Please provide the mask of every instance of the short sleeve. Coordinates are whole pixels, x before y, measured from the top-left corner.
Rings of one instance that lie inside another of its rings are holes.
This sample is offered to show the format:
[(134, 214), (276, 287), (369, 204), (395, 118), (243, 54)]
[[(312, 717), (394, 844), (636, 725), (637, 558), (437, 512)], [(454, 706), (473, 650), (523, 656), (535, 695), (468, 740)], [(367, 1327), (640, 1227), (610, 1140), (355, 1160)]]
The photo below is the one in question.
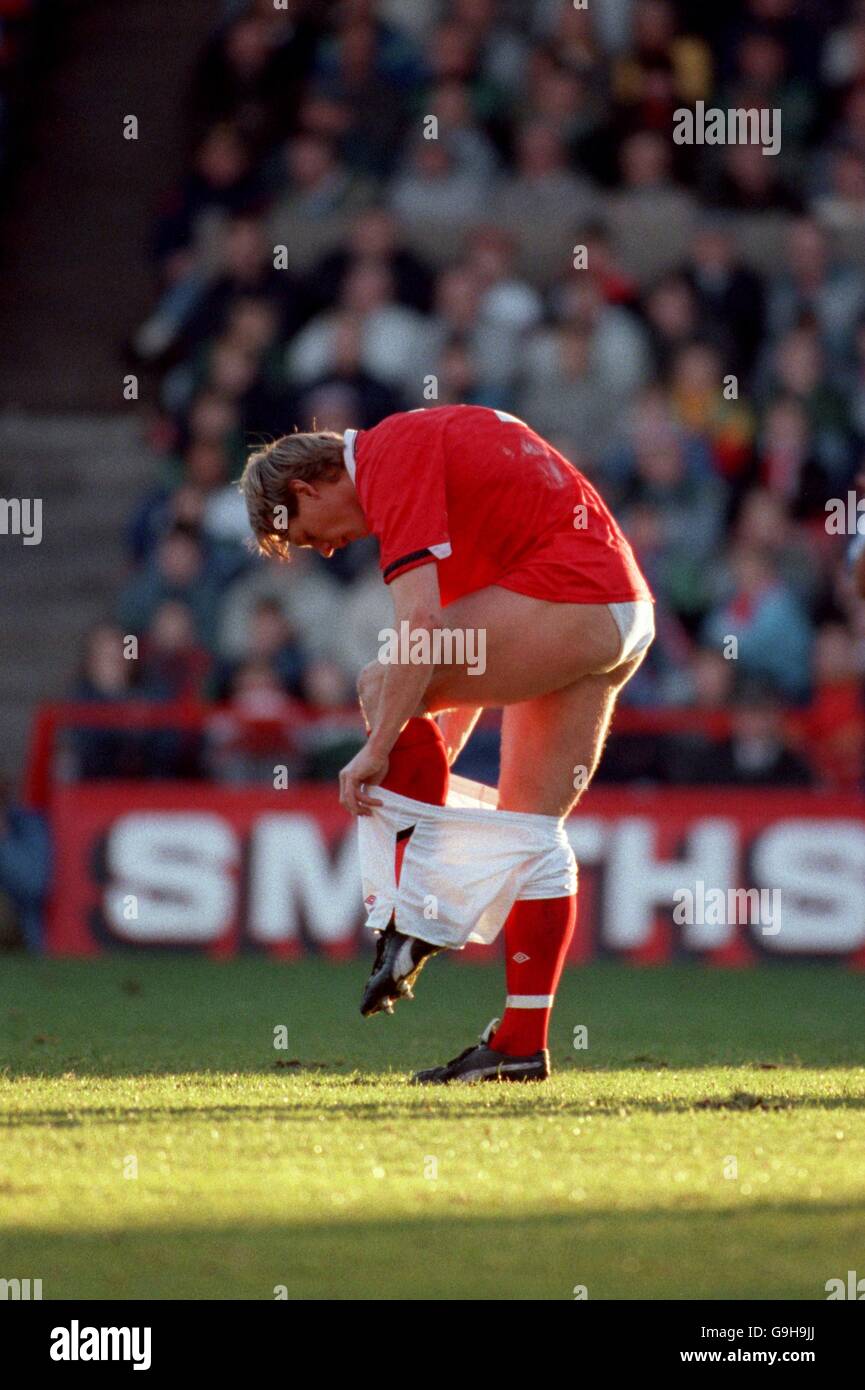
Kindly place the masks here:
[(451, 555), (446, 496), (446, 464), (443, 441), (444, 423), (434, 412), (418, 411), (395, 415), (365, 434), (358, 466), (358, 490), (362, 508), (380, 547), (380, 570), (386, 583), (419, 566)]

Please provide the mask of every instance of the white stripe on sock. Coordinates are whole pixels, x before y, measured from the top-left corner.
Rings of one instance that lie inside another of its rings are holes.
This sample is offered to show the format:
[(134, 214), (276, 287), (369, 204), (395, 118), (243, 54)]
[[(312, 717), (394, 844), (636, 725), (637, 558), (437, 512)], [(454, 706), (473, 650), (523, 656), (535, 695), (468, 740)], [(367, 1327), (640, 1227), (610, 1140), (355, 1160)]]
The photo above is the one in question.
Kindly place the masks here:
[(550, 995), (509, 995), (506, 999), (506, 1007), (518, 1009), (546, 1009), (552, 1007), (554, 996)]

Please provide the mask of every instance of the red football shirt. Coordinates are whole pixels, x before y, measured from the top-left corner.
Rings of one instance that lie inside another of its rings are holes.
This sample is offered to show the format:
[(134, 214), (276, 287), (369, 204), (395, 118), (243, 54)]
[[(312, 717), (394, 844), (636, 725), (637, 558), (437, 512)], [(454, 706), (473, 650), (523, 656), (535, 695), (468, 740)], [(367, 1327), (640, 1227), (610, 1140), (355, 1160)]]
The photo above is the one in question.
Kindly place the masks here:
[(652, 597), (629, 545), (598, 493), (578, 470), (521, 420), (487, 407), (449, 406), (393, 414), (368, 431), (346, 431), (346, 459), (366, 521), (379, 542), (381, 573), (386, 583), (416, 566), (437, 563), (442, 605), (492, 584), (552, 602), (589, 603), (621, 602)]

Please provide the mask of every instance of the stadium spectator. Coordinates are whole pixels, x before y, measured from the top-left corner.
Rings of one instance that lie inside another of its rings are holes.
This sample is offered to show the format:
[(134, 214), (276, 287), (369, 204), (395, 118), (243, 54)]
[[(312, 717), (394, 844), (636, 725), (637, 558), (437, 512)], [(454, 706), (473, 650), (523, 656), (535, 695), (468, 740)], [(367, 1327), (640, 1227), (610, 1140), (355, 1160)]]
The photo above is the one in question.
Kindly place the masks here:
[(272, 175), (277, 184), (276, 198), (268, 215), (266, 239), (269, 247), (283, 247), (288, 267), (296, 273), (306, 272), (326, 247), (339, 245), (353, 216), (373, 200), (374, 185), (368, 177), (352, 170), (341, 158), (333, 141), (308, 132), (299, 132), (290, 139), (280, 160), (285, 172)]
[(190, 263), (184, 253), (201, 245), (206, 234), (205, 219), (243, 213), (254, 201), (254, 181), (251, 177), (253, 166), (246, 143), (235, 126), (225, 123), (214, 126), (205, 134), (195, 155), (191, 172), (169, 199), (157, 223), (155, 240), (157, 255), (166, 262), (162, 269), (172, 280)]
[(703, 439), (706, 443), (715, 472), (734, 487), (739, 486), (751, 463), (754, 422), (753, 412), (747, 400), (740, 396), (735, 375), (726, 376), (721, 355), (711, 343), (695, 340), (679, 348), (670, 365), (670, 402), (674, 419), (688, 432)]
[(745, 495), (735, 523), (734, 534), (735, 542), (770, 557), (780, 577), (808, 610), (815, 608), (825, 579), (820, 555), (810, 536), (794, 522), (789, 503), (779, 491), (773, 491), (766, 487), (754, 487)]
[(143, 634), (149, 627), (159, 607), (168, 599), (178, 599), (187, 604), (193, 615), (197, 637), (206, 647), (212, 643), (224, 577), (219, 574), (216, 565), (209, 561), (198, 532), (185, 521), (178, 521), (160, 541), (148, 566), (131, 579), (120, 598), (118, 610), (121, 621), (128, 632)]
[(825, 624), (817, 634), (815, 642), (815, 686), (813, 700), (807, 709), (796, 715), (793, 728), (799, 739), (799, 751), (808, 761), (821, 784), (840, 790), (862, 790), (865, 771), (865, 710), (862, 692), (862, 673), (845, 627), (836, 621)]
[(267, 659), (253, 658), (240, 664), (233, 674), (228, 694), (228, 708), (220, 710), (210, 722), (208, 729), (207, 768), (216, 780), (232, 783), (268, 782), (274, 787), (278, 774), (292, 781), (299, 776), (302, 765), (302, 755), (297, 732), (304, 715), (301, 705), (286, 694), (271, 663)]
[(211, 665), (210, 655), (197, 639), (193, 613), (187, 604), (175, 599), (168, 599), (156, 609), (141, 644), (140, 694), (145, 698), (170, 701), (196, 698), (203, 688)]
[(602, 371), (592, 357), (593, 335), (587, 327), (563, 324), (551, 334), (552, 357), (543, 373), (535, 371), (525, 388), (517, 395), (517, 412), (520, 417), (532, 421), (533, 427), (548, 438), (570, 435), (574, 441), (591, 441), (586, 450), (595, 459), (602, 455), (614, 441), (618, 410), (618, 397), (608, 390)]
[[(556, 319), (560, 322), (587, 329), (591, 335), (591, 351), (593, 362), (604, 381), (606, 391), (621, 403), (648, 381), (650, 374), (650, 354), (646, 332), (636, 317), (625, 308), (607, 301), (601, 284), (590, 272), (556, 283), (551, 294)], [(526, 345), (524, 369), (529, 380), (541, 379), (552, 369), (555, 353), (555, 327), (541, 327), (531, 337)]]
[(702, 333), (714, 335), (729, 361), (735, 353), (739, 375), (748, 383), (756, 360), (764, 330), (764, 290), (760, 278), (745, 265), (737, 253), (734, 231), (730, 221), (706, 218), (696, 230), (689, 253), (686, 277), (697, 299)]
[[(441, 372), (441, 356), (452, 342), (460, 341), (470, 353), (476, 375), (477, 389), (484, 393), (496, 388), (502, 388), (509, 397), (519, 365), (517, 358), (501, 350), (501, 340), (496, 323), (483, 315), (484, 288), (475, 270), (464, 263), (443, 270), (436, 282), (434, 308), (430, 319), (425, 353), (433, 374)], [(515, 336), (512, 332), (509, 343), (512, 347)]]
[[(133, 698), (138, 671), (135, 646), (118, 626), (101, 622), (91, 630), (86, 639), (79, 672), (71, 694), (77, 701), (116, 706)], [(129, 733), (119, 727), (74, 728), (69, 737), (75, 771), (81, 777), (89, 779), (144, 775), (147, 762), (148, 736)]]
[(792, 701), (804, 701), (809, 693), (812, 632), (805, 610), (791, 589), (783, 583), (770, 556), (756, 549), (741, 546), (732, 554), (729, 574), (731, 591), (708, 615), (702, 627), (702, 640), (721, 650), (730, 650), (743, 674), (769, 683)]
[(670, 273), (657, 280), (646, 295), (643, 311), (650, 337), (653, 361), (656, 375), (662, 378), (667, 376), (674, 358), (678, 351), (696, 337), (701, 327), (697, 296), (684, 276), (678, 273)]
[(688, 438), (673, 425), (638, 437), (632, 459), (632, 469), (623, 489), (624, 516), (634, 507), (651, 508), (654, 522), (654, 555), (648, 566), (663, 600), (675, 613), (683, 617), (700, 615), (709, 599), (709, 577), (705, 567), (722, 537), (726, 503), (725, 484), (697, 461), (703, 454), (690, 452)]
[(42, 914), (49, 887), (51, 868), (51, 851), (48, 827), (42, 814), (17, 803), (8, 785), (1, 785), (0, 790), (0, 942), (19, 936), (28, 950), (38, 953), (42, 948)]
[(278, 9), (271, 4), (254, 3), (249, 12), (216, 31), (203, 54), (190, 91), (190, 107), (193, 120), (201, 128), (226, 119), (235, 120), (246, 136), (262, 146), (290, 128), (320, 36), (320, 27), (314, 18), (314, 7), (301, 0), (285, 0)]
[(375, 262), (385, 265), (390, 274), (395, 301), (422, 314), (429, 311), (432, 293), (432, 275), (428, 267), (407, 244), (402, 229), (390, 210), (381, 205), (374, 205), (360, 212), (349, 229), (346, 239), (318, 261), (306, 278), (305, 291), (311, 313), (335, 307), (340, 298), (346, 276), (357, 262)]
[(574, 242), (577, 247), (585, 247), (587, 264), (604, 300), (608, 304), (636, 308), (639, 297), (639, 285), (636, 279), (625, 271), (612, 244), (606, 224), (602, 221), (588, 222), (577, 234)]
[(543, 300), (537, 289), (518, 273), (516, 266), (517, 248), (515, 241), (505, 230), (492, 224), (481, 224), (467, 239), (466, 267), (475, 276), (480, 292), (480, 314), (483, 321), (492, 325), (501, 333), (509, 336), (502, 342), (502, 351), (519, 351), (520, 337), (540, 322), (544, 311)]
[(701, 762), (699, 780), (718, 785), (732, 784), (743, 786), (813, 786), (813, 777), (807, 764), (789, 745), (783, 722), (783, 707), (768, 685), (754, 681), (743, 683), (734, 703), (731, 735), (709, 748)]
[(404, 389), (414, 401), (420, 386), (418, 363), (424, 361), (424, 350), (429, 339), (429, 328), (418, 311), (396, 302), (392, 275), (384, 263), (374, 260), (356, 261), (344, 280), (339, 306), (316, 317), (296, 336), (287, 356), (286, 369), (290, 382), (307, 385), (330, 372), (336, 364), (338, 332), (345, 324), (345, 314), (359, 319), (361, 339), (360, 366), (370, 375), (394, 390)]
[(680, 32), (674, 6), (667, 0), (636, 0), (633, 6), (630, 46), (616, 60), (613, 66), (613, 88), (619, 104), (639, 108), (633, 124), (643, 128), (652, 116), (651, 99), (657, 74), (666, 71), (670, 73), (672, 94), (676, 105), (687, 105), (709, 95), (712, 76), (712, 60), (708, 47), (699, 36)]
[(214, 675), (213, 691), (217, 699), (224, 699), (235, 685), (238, 672), (241, 667), (250, 663), (264, 663), (272, 670), (284, 692), (298, 698), (303, 698), (302, 684), (307, 661), (303, 646), (296, 631), (292, 627), (281, 604), (274, 596), (263, 595), (255, 601), (252, 607), (246, 632), (243, 656), (233, 660), (223, 660)]
[(849, 365), (846, 376), (846, 391), (851, 413), (851, 423), (857, 437), (857, 442), (865, 439), (865, 315), (859, 319), (856, 327), (853, 359)]
[[(478, 179), (463, 145), (451, 136), (433, 139), (418, 137), (409, 148), (402, 167), (390, 186), (389, 207), (417, 237), (423, 229), (438, 239), (445, 237), (447, 244), (455, 247), (462, 231), (482, 217), (487, 207), (491, 181), (490, 176)], [(431, 242), (424, 247), (432, 254), (434, 247)]]
[(578, 221), (590, 219), (600, 208), (597, 193), (587, 180), (579, 178), (570, 168), (566, 149), (560, 133), (548, 120), (535, 119), (526, 123), (517, 133), (514, 174), (501, 186), (496, 205), (497, 218), (506, 226), (523, 227), (527, 217), (558, 229)]
[(827, 471), (815, 455), (813, 434), (805, 405), (800, 398), (792, 395), (777, 397), (767, 409), (758, 443), (758, 477), (762, 485), (788, 506), (798, 519), (825, 518), (825, 502), (829, 494), (829, 481)]
[[(813, 325), (802, 325), (792, 329), (779, 339), (771, 364), (769, 389), (763, 394), (770, 400), (779, 393), (800, 404), (807, 441), (825, 482), (839, 487), (848, 481), (851, 473), (851, 422), (849, 405), (840, 388), (834, 384), (820, 339)], [(818, 497), (819, 486), (814, 478), (810, 495), (802, 498), (804, 508), (822, 506), (823, 498)], [(791, 434), (789, 419), (783, 429), (784, 435)], [(806, 447), (804, 439), (800, 448)]]
[(359, 715), (352, 707), (352, 686), (343, 667), (334, 660), (318, 660), (309, 664), (303, 673), (302, 692), (308, 720), (299, 730), (298, 739), (303, 752), (303, 776), (311, 780), (332, 781), (363, 743), (363, 727)]
[(242, 661), (250, 656), (250, 629), (252, 615), (261, 598), (274, 598), (285, 615), (291, 628), (299, 632), (312, 655), (328, 655), (339, 644), (341, 600), (338, 585), (310, 552), (302, 550), (292, 559), (290, 575), (278, 562), (270, 561), (257, 565), (230, 587), (221, 609), (216, 649), (222, 660)]
[(786, 213), (797, 214), (804, 210), (804, 199), (792, 177), (788, 180), (772, 159), (765, 156), (760, 146), (749, 144), (731, 144), (725, 148), (718, 176), (707, 181), (706, 195), (708, 204), (727, 213), (754, 214)]
[(789, 233), (786, 265), (783, 273), (771, 281), (768, 302), (768, 326), (771, 337), (776, 339), (803, 322), (804, 315), (814, 322), (821, 336), (822, 344), (836, 362), (841, 361), (850, 350), (855, 325), (865, 306), (865, 275), (857, 268), (839, 262), (833, 258), (826, 236), (814, 220), (802, 218), (795, 221)]
[(629, 136), (620, 146), (621, 186), (608, 196), (608, 217), (612, 238), (628, 271), (648, 282), (681, 264), (691, 240), (696, 219), (696, 206), (690, 194), (676, 184), (673, 178), (669, 141), (655, 131), (640, 130)]
[(232, 219), (221, 231), (216, 245), (214, 271), (193, 313), (183, 326), (185, 352), (192, 352), (202, 342), (218, 333), (239, 296), (265, 297), (270, 301), (277, 315), (278, 328), (281, 333), (291, 331), (298, 323), (301, 315), (300, 290), (288, 270), (275, 270), (272, 243), (268, 241), (263, 224), (253, 216), (241, 215)]

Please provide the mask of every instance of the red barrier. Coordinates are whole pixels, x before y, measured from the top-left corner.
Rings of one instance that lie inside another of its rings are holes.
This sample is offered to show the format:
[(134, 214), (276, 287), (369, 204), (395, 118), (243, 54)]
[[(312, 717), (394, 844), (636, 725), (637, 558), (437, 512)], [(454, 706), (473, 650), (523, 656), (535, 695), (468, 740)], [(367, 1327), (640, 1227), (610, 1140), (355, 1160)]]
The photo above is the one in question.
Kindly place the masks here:
[[(157, 729), (171, 729), (205, 732), (220, 719), (229, 718), (240, 726), (256, 722), (240, 708), (194, 700), (161, 703), (131, 700), (116, 704), (75, 701), (45, 703), (38, 708), (32, 725), (23, 792), (26, 803), (34, 808), (47, 809), (50, 799), (58, 734), (65, 728), (126, 729), (131, 733)], [(723, 738), (730, 730), (730, 717), (727, 712), (683, 709), (636, 709), (620, 706), (615, 715), (615, 734), (705, 733), (711, 739)], [(360, 718), (356, 707), (337, 712), (330, 711), (326, 718), (341, 717), (360, 726)], [(481, 715), (480, 727), (496, 725), (500, 717), (498, 711), (490, 710)], [(316, 722), (311, 714), (309, 724)]]
[[(246, 949), (288, 957), (310, 950), (345, 956), (357, 949), (362, 915), (353, 828), (331, 786), (303, 785), (280, 791), (195, 784), (115, 782), (58, 787), (52, 806), (56, 874), (46, 931), (50, 953), (84, 955), (120, 947), (136, 952), (168, 947), (227, 956)], [(865, 963), (865, 820), (862, 797), (821, 792), (615, 789), (592, 788), (568, 827), (580, 866), (579, 916), (571, 960), (610, 954), (643, 964), (680, 957), (741, 966), (760, 959), (834, 958), (858, 967)]]

